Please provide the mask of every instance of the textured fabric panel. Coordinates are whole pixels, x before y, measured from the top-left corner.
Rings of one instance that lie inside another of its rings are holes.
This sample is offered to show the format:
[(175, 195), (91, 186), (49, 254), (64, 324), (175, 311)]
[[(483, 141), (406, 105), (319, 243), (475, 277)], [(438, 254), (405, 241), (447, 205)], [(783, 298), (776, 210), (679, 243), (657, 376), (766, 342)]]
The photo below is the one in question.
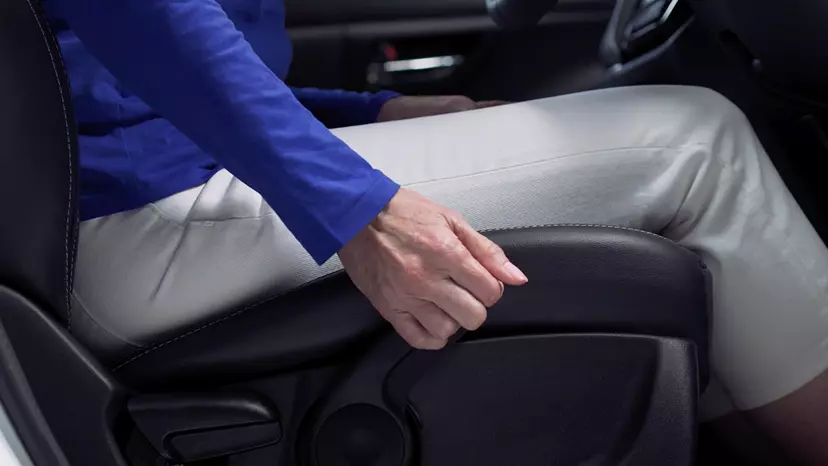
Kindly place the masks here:
[[(335, 133), (387, 175), (461, 212), (479, 229), (558, 223), (593, 223), (630, 226), (660, 233), (701, 254), (715, 276), (711, 366), (722, 386), (717, 400), (709, 399), (711, 416), (723, 413), (721, 397), (731, 397), (738, 409), (754, 408), (789, 394), (826, 369), (828, 257), (824, 246), (781, 181), (742, 113), (723, 97), (705, 89), (661, 86), (597, 91), (459, 114), (343, 129)], [(113, 334), (139, 345), (150, 344), (221, 316), (250, 297), (289, 289), (339, 267), (335, 259), (319, 269), (256, 192), (223, 171), (202, 186), (139, 210), (83, 223), (75, 289), (95, 320)]]

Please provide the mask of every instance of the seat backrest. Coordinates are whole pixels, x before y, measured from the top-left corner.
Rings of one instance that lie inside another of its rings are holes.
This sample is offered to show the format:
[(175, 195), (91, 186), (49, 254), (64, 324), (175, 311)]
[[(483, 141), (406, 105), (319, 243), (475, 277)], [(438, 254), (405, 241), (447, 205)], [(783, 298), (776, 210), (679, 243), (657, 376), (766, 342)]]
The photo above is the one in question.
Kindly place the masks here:
[(38, 0), (0, 0), (0, 284), (9, 287), (54, 313), (71, 326), (70, 300), (77, 235), (77, 143), (68, 81), (56, 40), (50, 30)]

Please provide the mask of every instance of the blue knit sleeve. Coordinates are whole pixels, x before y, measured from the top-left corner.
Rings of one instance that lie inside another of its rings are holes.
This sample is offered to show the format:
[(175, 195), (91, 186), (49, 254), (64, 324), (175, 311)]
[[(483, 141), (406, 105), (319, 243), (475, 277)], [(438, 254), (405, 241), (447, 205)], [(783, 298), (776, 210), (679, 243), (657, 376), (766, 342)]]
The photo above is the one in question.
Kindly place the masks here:
[[(299, 102), (292, 91), (263, 63), (215, 0), (55, 0), (61, 15), (92, 54), (127, 87), (240, 179), (261, 193), (296, 237), (320, 264), (335, 253), (360, 230), (371, 221), (397, 191), (398, 186), (339, 140)], [(359, 119), (369, 118), (374, 109), (372, 97), (365, 97), (367, 103)], [(319, 101), (306, 93), (303, 98)]]
[(319, 119), (329, 127), (342, 127), (369, 124), (375, 122), (383, 105), (390, 100), (400, 96), (400, 94), (390, 91), (383, 91), (376, 93), (362, 93), (337, 90), (332, 90), (309, 88), (291, 88), (297, 99)]

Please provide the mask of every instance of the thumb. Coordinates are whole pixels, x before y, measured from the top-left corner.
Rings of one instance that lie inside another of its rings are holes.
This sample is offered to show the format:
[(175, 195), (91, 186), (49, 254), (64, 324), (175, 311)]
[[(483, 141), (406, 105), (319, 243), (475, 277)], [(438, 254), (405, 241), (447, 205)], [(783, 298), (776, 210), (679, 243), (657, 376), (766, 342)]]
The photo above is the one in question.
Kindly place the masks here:
[(527, 283), (528, 279), (520, 269), (511, 263), (501, 248), (496, 244), (475, 230), (464, 220), (456, 218), (451, 220), (454, 232), (476, 260), (482, 264), (494, 277), (508, 285), (519, 286)]

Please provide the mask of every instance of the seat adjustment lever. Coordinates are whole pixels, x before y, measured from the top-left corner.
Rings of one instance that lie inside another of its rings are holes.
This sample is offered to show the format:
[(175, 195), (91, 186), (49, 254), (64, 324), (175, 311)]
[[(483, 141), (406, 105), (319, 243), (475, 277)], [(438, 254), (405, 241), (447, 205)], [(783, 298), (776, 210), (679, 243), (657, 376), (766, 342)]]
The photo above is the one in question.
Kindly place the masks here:
[(253, 392), (228, 393), (166, 394), (141, 396), (128, 401), (128, 409), (136, 425), (155, 449), (166, 459), (184, 463), (225, 456), (274, 444), (282, 439), (282, 428), (278, 411), (269, 400)]

